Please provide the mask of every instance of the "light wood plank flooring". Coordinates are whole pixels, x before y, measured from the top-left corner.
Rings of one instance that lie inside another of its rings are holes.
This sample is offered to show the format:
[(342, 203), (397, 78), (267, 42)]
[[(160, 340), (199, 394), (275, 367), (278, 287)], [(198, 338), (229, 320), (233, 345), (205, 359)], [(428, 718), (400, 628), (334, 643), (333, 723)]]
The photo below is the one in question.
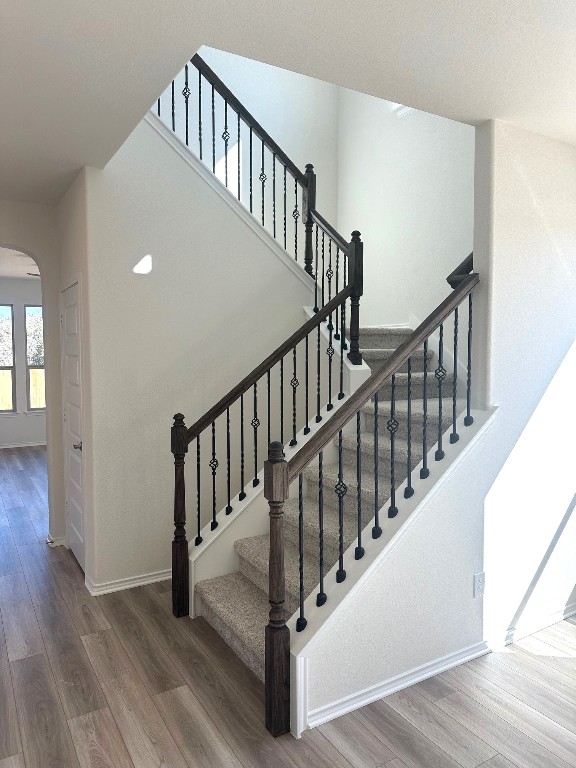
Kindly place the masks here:
[(0, 450), (0, 768), (297, 768), (576, 768), (576, 619), (567, 620), (509, 647), (456, 668), (304, 734), (298, 742), (289, 735), (274, 740), (263, 727), (263, 687), (203, 620), (173, 619), (170, 608), (170, 583), (165, 582), (94, 598), (85, 590), (82, 572), (69, 551), (61, 547), (52, 549), (45, 544), (47, 529), (46, 462), (43, 448)]

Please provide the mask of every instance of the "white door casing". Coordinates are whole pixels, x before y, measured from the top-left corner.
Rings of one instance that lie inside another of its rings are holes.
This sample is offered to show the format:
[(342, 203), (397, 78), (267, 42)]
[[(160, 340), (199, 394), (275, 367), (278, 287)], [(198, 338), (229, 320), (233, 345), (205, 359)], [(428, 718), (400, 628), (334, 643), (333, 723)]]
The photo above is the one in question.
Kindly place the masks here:
[(61, 292), (61, 331), (64, 437), (67, 539), (69, 547), (84, 570), (84, 526), (83, 501), (82, 409), (80, 327), (79, 294), (79, 283), (75, 282)]

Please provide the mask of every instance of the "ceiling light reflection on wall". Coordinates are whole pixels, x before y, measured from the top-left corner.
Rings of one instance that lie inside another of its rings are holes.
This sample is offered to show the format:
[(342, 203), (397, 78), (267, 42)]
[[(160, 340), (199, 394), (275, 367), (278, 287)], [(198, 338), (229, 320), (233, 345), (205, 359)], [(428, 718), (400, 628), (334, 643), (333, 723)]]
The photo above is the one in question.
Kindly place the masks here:
[(143, 257), (133, 268), (133, 272), (137, 274), (149, 274), (152, 270), (152, 256), (149, 254)]

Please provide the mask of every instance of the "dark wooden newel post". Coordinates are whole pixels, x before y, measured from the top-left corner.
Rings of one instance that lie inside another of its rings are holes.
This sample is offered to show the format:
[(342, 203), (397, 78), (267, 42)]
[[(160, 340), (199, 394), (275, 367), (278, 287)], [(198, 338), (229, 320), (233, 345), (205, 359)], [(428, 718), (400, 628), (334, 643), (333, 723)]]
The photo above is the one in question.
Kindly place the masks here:
[(270, 529), (269, 585), (269, 601), (270, 605), (269, 622), (265, 631), (265, 707), (266, 727), (275, 737), (290, 731), (290, 633), (286, 624), (285, 595), (284, 546), (284, 503), (289, 494), (288, 465), (284, 458), (282, 442), (272, 442), (269, 446), (268, 460), (264, 464), (264, 496), (269, 501)]
[(180, 617), (189, 615), (189, 566), (188, 543), (186, 535), (185, 478), (184, 470), (185, 458), (188, 448), (187, 429), (184, 422), (184, 415), (179, 413), (174, 416), (174, 424), (171, 429), (171, 450), (174, 456), (175, 478), (174, 505), (174, 539), (172, 545), (172, 600), (174, 616)]
[(350, 327), (349, 331), (350, 341), (350, 350), (348, 353), (348, 359), (355, 365), (360, 365), (362, 362), (362, 356), (359, 350), (359, 337), (360, 325), (359, 312), (360, 298), (363, 294), (363, 244), (360, 238), (360, 232), (354, 231), (352, 234), (352, 239), (349, 246), (349, 257), (350, 281), (352, 284), (352, 288), (350, 308)]
[(305, 248), (304, 267), (306, 272), (314, 277), (313, 260), (313, 220), (310, 212), (316, 208), (316, 177), (312, 164), (307, 164), (305, 174), (307, 181), (307, 185), (303, 190), (303, 218), (305, 225)]

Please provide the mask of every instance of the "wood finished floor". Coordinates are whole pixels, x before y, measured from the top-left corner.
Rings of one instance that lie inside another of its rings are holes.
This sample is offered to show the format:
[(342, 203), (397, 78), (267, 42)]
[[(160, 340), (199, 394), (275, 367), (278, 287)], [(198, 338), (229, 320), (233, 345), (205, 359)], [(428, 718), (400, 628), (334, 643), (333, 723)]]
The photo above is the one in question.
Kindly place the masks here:
[(576, 768), (576, 619), (565, 621), (507, 648), (463, 665), (311, 731), (296, 742), (290, 735), (274, 740), (262, 726), (263, 687), (203, 620), (173, 619), (170, 609), (170, 583), (165, 582), (94, 598), (85, 589), (81, 570), (67, 549), (46, 547), (47, 511), (45, 452), (41, 448), (0, 450), (0, 768), (144, 768), (161, 767), (220, 768), (478, 768)]

